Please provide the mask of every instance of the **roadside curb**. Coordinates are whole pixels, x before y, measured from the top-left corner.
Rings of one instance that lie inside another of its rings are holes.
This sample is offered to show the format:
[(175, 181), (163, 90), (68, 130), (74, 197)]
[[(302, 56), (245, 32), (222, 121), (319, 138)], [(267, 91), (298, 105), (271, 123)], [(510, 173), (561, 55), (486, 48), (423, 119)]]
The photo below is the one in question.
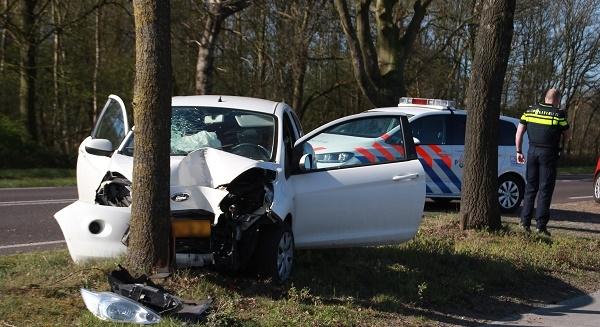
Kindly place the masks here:
[(574, 326), (591, 327), (600, 326), (600, 291), (566, 300), (554, 305), (549, 305), (535, 310), (529, 313), (512, 315), (500, 320), (483, 325), (481, 327), (494, 326), (545, 326), (549, 327), (560, 326)]

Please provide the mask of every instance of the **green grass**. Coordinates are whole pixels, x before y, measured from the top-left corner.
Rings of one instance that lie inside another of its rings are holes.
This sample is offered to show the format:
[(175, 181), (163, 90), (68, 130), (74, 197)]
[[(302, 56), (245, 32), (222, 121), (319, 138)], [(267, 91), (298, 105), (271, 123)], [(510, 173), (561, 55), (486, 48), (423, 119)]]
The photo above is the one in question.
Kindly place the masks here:
[(594, 172), (595, 166), (563, 166), (565, 167), (560, 167), (558, 168), (558, 172), (562, 174), (593, 174)]
[(72, 186), (76, 185), (75, 170), (71, 169), (39, 168), (33, 169), (0, 169), (0, 188), (29, 187), (39, 187), (62, 186)]
[[(298, 251), (292, 280), (284, 285), (273, 285), (267, 281), (237, 276), (225, 276), (206, 269), (178, 271), (163, 284), (183, 298), (200, 299), (210, 296), (215, 300), (203, 326), (412, 326), (435, 325), (441, 322), (462, 325), (475, 325), (486, 319), (498, 319), (511, 313), (529, 311), (533, 303), (549, 303), (600, 288), (600, 240), (583, 238), (554, 232), (552, 238), (523, 235), (511, 223), (498, 233), (459, 230), (455, 212), (448, 214), (428, 213), (416, 237), (409, 242), (400, 245), (368, 248)], [(72, 264), (65, 250), (47, 252), (0, 257), (0, 325), (31, 326), (123, 326), (101, 322), (85, 309), (79, 294), (80, 287), (107, 291), (106, 274), (117, 262), (105, 262), (82, 266)], [(183, 326), (181, 322), (167, 317), (159, 326)]]

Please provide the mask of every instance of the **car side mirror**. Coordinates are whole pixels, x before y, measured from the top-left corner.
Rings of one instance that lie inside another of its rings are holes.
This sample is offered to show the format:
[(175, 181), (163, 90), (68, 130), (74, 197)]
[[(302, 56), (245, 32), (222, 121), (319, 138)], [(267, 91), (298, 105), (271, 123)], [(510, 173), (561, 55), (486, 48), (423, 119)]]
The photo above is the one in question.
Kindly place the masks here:
[(300, 158), (299, 167), (301, 171), (309, 171), (313, 169), (313, 155), (311, 154), (305, 154)]
[(110, 156), (113, 152), (113, 146), (111, 141), (106, 139), (90, 139), (85, 146), (85, 151), (93, 155), (106, 156)]
[(418, 145), (422, 144), (421, 143), (419, 139), (415, 137), (413, 137), (413, 142), (415, 146)]

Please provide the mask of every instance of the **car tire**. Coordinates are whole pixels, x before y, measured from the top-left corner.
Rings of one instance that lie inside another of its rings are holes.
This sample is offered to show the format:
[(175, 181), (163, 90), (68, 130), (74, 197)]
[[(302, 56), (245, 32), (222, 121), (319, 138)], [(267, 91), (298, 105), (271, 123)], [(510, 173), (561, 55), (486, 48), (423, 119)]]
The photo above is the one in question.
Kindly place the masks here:
[(597, 203), (600, 203), (600, 174), (599, 174), (595, 177), (594, 184), (594, 198)]
[(257, 260), (255, 267), (260, 276), (271, 278), (273, 282), (283, 283), (290, 277), (293, 265), (294, 253), (294, 237), (290, 225), (286, 223), (281, 223), (272, 225), (266, 225), (261, 228), (261, 232), (258, 244), (255, 252)]
[(498, 184), (498, 198), (500, 210), (503, 213), (512, 213), (516, 211), (519, 207), (522, 201), (524, 194), (524, 184), (522, 180), (518, 177), (514, 175), (510, 174), (500, 176)]

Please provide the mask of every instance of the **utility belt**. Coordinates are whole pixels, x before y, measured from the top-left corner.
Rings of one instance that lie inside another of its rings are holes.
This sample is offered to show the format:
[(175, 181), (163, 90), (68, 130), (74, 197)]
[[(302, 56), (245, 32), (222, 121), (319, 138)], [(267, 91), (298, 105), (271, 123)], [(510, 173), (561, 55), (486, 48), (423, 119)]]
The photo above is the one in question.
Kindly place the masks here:
[(535, 148), (539, 148), (549, 152), (555, 152), (558, 156), (559, 158), (561, 155), (562, 149), (560, 146), (551, 144), (535, 143), (530, 142), (529, 145), (529, 150), (531, 150)]
[(545, 148), (550, 149), (554, 149), (560, 151), (561, 149), (558, 145), (550, 144), (538, 143), (530, 142), (529, 145), (531, 147)]

